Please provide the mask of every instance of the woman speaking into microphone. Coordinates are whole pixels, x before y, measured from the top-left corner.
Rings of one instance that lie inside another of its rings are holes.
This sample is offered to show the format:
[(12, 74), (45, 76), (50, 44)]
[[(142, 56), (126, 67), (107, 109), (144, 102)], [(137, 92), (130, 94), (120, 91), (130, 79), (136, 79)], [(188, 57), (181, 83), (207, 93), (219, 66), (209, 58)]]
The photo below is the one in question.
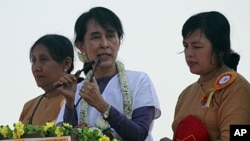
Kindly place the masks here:
[[(154, 119), (159, 118), (161, 113), (158, 98), (152, 82), (146, 73), (137, 71), (126, 70), (122, 62), (116, 59), (120, 48), (121, 41), (124, 33), (121, 22), (117, 15), (107, 8), (101, 7), (95, 7), (79, 16), (75, 24), (75, 44), (78, 48), (80, 57), (84, 63), (90, 60), (94, 60), (96, 63), (99, 58), (102, 62), (98, 65), (94, 64), (93, 69), (87, 73), (85, 81), (77, 89), (75, 94), (67, 88), (71, 86), (77, 86), (74, 84), (76, 78), (72, 75), (66, 75), (59, 80), (57, 84), (63, 84), (65, 87), (60, 88), (65, 95), (66, 99), (65, 109), (60, 113), (58, 122), (68, 122), (74, 125), (85, 123), (91, 126), (100, 128), (101, 130), (110, 129), (114, 132), (115, 138), (132, 141), (149, 141), (153, 140), (151, 133)], [(77, 106), (77, 102), (81, 96), (82, 99)], [(91, 81), (91, 76), (93, 76), (93, 81)], [(105, 123), (104, 126), (100, 123)]]

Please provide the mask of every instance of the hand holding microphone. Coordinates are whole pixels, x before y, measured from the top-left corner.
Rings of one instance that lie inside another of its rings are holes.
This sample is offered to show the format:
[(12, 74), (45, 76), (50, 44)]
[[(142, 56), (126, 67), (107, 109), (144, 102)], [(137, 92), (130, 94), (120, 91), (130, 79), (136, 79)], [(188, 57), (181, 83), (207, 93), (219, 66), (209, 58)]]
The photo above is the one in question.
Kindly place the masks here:
[[(63, 86), (63, 84), (59, 82), (57, 82), (59, 83), (55, 85), (55, 86), (48, 90), (41, 96), (34, 109), (29, 120), (28, 124), (31, 124), (32, 125), (33, 118), (36, 111), (39, 106), (40, 103), (45, 96), (50, 92), (62, 86)], [(90, 70), (92, 66), (95, 62), (96, 61), (92, 61), (90, 62), (80, 70), (79, 70), (74, 74), (74, 78), (75, 76), (77, 80), (78, 79), (82, 71)], [(72, 96), (68, 95), (68, 98), (69, 98)], [(67, 100), (67, 96), (65, 95), (64, 95), (66, 98)]]
[[(71, 82), (74, 78), (70, 78), (71, 76), (69, 75), (64, 78), (59, 78), (62, 80), (60, 81), (59, 79), (59, 81), (55, 83), (55, 87), (52, 88), (46, 91), (45, 94), (50, 92), (51, 91), (52, 91), (62, 86), (64, 85), (62, 84), (66, 84), (69, 85), (69, 81)], [(75, 78), (76, 78), (76, 82), (79, 77), (81, 73), (82, 72), (86, 72), (84, 71), (89, 70), (93, 67), (91, 66), (96, 62), (92, 60), (92, 61), (87, 63), (87, 65), (85, 65), (82, 69), (77, 71), (74, 75)]]
[[(89, 81), (92, 82), (93, 82), (93, 78), (97, 68), (101, 63), (101, 59), (99, 58), (98, 57), (97, 64), (96, 62), (95, 67)], [(77, 107), (79, 103), (82, 98), (82, 95), (78, 100), (76, 104), (75, 103), (75, 107)]]

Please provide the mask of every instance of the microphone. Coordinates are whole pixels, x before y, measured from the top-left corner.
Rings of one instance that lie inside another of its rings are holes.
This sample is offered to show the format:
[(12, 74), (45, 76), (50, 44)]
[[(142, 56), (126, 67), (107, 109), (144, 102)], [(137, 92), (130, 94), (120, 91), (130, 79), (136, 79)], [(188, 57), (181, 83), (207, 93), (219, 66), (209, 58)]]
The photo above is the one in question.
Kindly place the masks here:
[[(86, 71), (91, 69), (93, 64), (96, 62), (92, 60), (92, 61), (87, 63), (82, 69), (77, 71), (77, 72), (73, 75), (77, 78), (77, 80), (80, 75), (82, 71)], [(58, 85), (46, 91), (45, 93), (48, 93), (62, 86), (63, 85)]]
[(93, 80), (93, 77), (96, 71), (96, 69), (101, 63), (101, 59), (99, 57), (95, 66), (95, 69), (94, 69), (92, 74), (90, 78), (90, 82), (94, 81)]
[[(40, 103), (45, 96), (50, 92), (62, 86), (63, 85), (58, 85), (54, 87), (53, 87), (45, 92), (40, 98), (35, 107), (33, 111), (29, 121), (29, 122), (27, 123), (32, 125), (33, 118), (35, 113), (37, 109), (40, 104)], [(96, 62), (93, 60), (90, 62), (89, 62), (85, 65), (84, 66), (82, 69), (77, 71), (77, 72), (73, 75), (77, 78), (77, 80), (80, 75), (82, 71), (89, 71), (92, 67), (92, 65)]]
[[(90, 78), (90, 82), (93, 82), (93, 77), (95, 73), (97, 68), (101, 63), (101, 59), (99, 57), (98, 59), (92, 74)], [(82, 98), (83, 97), (80, 97), (77, 102), (75, 106), (73, 107), (77, 107), (79, 103)]]

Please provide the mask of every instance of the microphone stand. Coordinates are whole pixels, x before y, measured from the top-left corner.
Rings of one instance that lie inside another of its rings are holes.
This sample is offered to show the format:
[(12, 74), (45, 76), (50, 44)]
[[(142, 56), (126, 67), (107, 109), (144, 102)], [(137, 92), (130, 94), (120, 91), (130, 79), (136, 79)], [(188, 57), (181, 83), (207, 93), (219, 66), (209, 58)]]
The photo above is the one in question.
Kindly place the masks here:
[[(35, 113), (43, 98), (50, 92), (62, 86), (63, 85), (58, 85), (54, 87), (53, 87), (45, 92), (40, 98), (35, 107), (33, 111), (29, 121), (29, 122), (27, 123), (32, 125), (33, 118)], [(92, 61), (90, 62), (80, 70), (79, 70), (73, 75), (78, 78), (80, 75), (82, 71), (86, 71), (91, 69), (92, 65), (96, 62), (94, 61)]]

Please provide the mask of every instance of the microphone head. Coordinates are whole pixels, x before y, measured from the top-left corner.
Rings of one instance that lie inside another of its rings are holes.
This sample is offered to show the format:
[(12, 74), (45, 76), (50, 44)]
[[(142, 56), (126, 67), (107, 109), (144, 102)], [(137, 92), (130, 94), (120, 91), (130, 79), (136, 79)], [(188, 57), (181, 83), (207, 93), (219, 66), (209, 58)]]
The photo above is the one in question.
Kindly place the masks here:
[(89, 71), (90, 70), (92, 69), (92, 65), (96, 62), (93, 60), (92, 61), (85, 63), (84, 62), (84, 66), (82, 70), (84, 73), (85, 74), (87, 74)]
[(94, 74), (95, 74), (97, 68), (101, 63), (101, 58), (99, 56), (97, 63), (96, 62), (95, 67), (92, 74), (90, 78), (90, 82), (92, 82)]

